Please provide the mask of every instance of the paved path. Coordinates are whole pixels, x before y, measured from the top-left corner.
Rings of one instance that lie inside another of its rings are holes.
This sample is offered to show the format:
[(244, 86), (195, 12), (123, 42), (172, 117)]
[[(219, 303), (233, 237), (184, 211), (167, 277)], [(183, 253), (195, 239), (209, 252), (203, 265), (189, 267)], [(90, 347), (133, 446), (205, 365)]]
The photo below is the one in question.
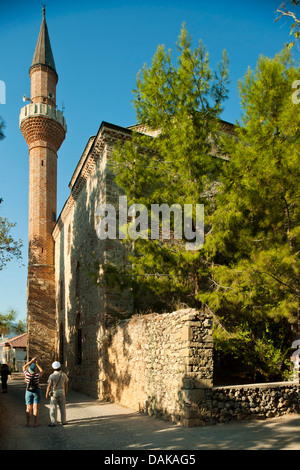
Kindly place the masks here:
[(4, 435), (0, 441), (0, 448), (6, 450), (115, 450), (128, 452), (138, 450), (165, 450), (169, 451), (196, 450), (300, 450), (300, 442), (299, 435), (300, 415), (291, 415), (264, 421), (249, 421), (241, 423), (233, 423), (194, 428), (185, 428), (144, 415), (118, 405), (99, 401), (78, 393), (70, 391), (68, 396), (67, 413), (68, 425), (49, 428), (49, 403), (45, 398), (45, 386), (42, 386), (42, 402), (40, 406), (40, 420), (41, 426), (26, 428), (25, 423), (24, 381), (18, 378), (8, 382), (8, 394), (0, 394), (0, 401), (5, 407)]

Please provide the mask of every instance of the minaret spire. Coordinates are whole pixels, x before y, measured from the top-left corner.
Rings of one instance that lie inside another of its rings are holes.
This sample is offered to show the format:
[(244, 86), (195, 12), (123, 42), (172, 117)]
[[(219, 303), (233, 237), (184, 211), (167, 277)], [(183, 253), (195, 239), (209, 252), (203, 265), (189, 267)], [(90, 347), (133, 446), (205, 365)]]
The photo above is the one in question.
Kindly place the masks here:
[(37, 43), (33, 58), (32, 64), (31, 66), (37, 65), (39, 64), (46, 65), (50, 67), (56, 72), (55, 64), (52, 52), (49, 35), (46, 21), (45, 12), (45, 6), (43, 3), (43, 16)]
[(58, 79), (55, 67), (45, 16), (45, 8), (43, 4), (43, 16), (32, 64), (29, 70), (31, 82), (31, 103), (23, 107), (20, 114), (20, 129), (25, 139), (29, 149), (29, 217), (28, 232), (29, 246), (28, 269), (27, 298), (27, 330), (28, 354), (31, 358), (37, 356), (45, 371), (54, 358), (56, 305), (54, 259), (54, 243), (52, 232), (56, 222), (57, 172), (57, 153), (65, 137), (66, 131), (66, 125), (64, 116), (56, 107), (56, 87)]

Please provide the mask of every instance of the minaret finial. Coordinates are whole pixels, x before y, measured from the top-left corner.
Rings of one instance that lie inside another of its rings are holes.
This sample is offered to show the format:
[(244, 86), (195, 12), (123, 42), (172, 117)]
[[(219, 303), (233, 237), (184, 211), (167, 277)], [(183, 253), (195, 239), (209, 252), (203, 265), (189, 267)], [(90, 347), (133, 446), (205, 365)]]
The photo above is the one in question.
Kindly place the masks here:
[(41, 23), (40, 30), (31, 66), (39, 64), (43, 64), (49, 66), (55, 71), (55, 64), (51, 48), (50, 42), (47, 25), (45, 17), (45, 4), (42, 3), (43, 9), (43, 17)]

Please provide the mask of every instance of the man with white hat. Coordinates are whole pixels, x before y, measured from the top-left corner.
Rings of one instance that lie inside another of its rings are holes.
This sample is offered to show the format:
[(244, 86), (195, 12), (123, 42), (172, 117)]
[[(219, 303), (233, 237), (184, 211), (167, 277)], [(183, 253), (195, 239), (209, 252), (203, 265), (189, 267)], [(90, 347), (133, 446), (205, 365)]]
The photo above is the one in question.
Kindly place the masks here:
[(68, 388), (68, 378), (66, 374), (61, 371), (61, 365), (58, 361), (52, 362), (52, 367), (54, 371), (49, 377), (47, 382), (48, 384), (46, 392), (46, 399), (50, 398), (50, 427), (56, 426), (57, 422), (57, 404), (60, 409), (61, 421), (62, 425), (66, 424), (66, 399)]

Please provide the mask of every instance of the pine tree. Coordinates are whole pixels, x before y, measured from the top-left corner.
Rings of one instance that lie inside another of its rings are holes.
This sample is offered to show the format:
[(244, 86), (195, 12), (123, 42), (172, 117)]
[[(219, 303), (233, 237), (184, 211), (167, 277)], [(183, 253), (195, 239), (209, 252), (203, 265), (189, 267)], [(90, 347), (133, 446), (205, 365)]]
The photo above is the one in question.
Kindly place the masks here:
[(0, 314), (0, 335), (6, 335), (10, 333), (12, 333), (18, 335), (22, 334), (22, 333), (26, 332), (26, 321), (24, 320), (20, 320), (16, 321), (16, 317), (17, 315), (16, 311), (12, 310), (11, 309), (8, 313), (4, 314)]
[[(156, 133), (155, 138), (133, 132), (132, 140), (115, 152), (113, 169), (119, 186), (124, 189), (128, 198), (128, 204), (140, 203), (146, 206), (150, 212), (151, 204), (166, 204), (170, 207), (177, 203), (182, 209), (185, 204), (191, 204), (193, 208), (198, 204), (205, 204), (205, 214), (212, 210), (212, 200), (211, 196), (220, 164), (219, 159), (211, 155), (216, 152), (220, 131), (220, 117), (223, 102), (227, 97), (228, 71), (228, 60), (225, 51), (216, 72), (212, 71), (209, 64), (209, 56), (202, 42), (193, 50), (191, 38), (183, 25), (177, 44), (178, 53), (176, 66), (172, 61), (172, 53), (159, 45), (150, 67), (144, 66), (137, 78), (137, 87), (134, 93), (134, 104), (139, 125), (147, 127), (148, 131)], [(167, 241), (162, 238), (157, 240), (139, 238), (134, 244), (134, 250), (122, 274), (123, 283), (133, 283), (137, 294), (143, 297), (145, 292), (150, 290), (156, 297), (161, 305), (169, 309), (173, 300), (193, 306), (197, 304), (197, 296), (206, 268), (201, 250), (189, 251), (185, 249), (186, 239)], [(105, 272), (111, 274), (113, 269), (110, 265)], [(120, 278), (118, 274), (117, 284)]]
[(272, 60), (261, 56), (255, 70), (249, 70), (240, 84), (241, 101), (243, 110), (242, 122), (237, 128), (237, 139), (224, 139), (224, 150), (230, 157), (230, 162), (224, 163), (216, 200), (216, 210), (209, 219), (213, 228), (206, 241), (205, 251), (212, 264), (210, 271), (211, 281), (211, 292), (204, 293), (201, 297), (218, 316), (223, 326), (216, 335), (216, 343), (222, 351), (226, 350), (239, 357), (266, 376), (282, 372), (284, 359), (289, 364), (291, 342), (290, 325), (296, 325), (300, 291), (299, 273), (300, 233), (300, 159), (299, 155), (300, 133), (300, 107), (292, 102), (292, 82), (300, 76), (300, 69), (295, 67), (289, 50), (285, 49)]
[(0, 270), (4, 269), (4, 268), (8, 262), (14, 259), (20, 260), (22, 259), (22, 255), (21, 251), (23, 244), (21, 240), (14, 240), (10, 233), (12, 228), (17, 224), (8, 221), (8, 219), (0, 217)]

